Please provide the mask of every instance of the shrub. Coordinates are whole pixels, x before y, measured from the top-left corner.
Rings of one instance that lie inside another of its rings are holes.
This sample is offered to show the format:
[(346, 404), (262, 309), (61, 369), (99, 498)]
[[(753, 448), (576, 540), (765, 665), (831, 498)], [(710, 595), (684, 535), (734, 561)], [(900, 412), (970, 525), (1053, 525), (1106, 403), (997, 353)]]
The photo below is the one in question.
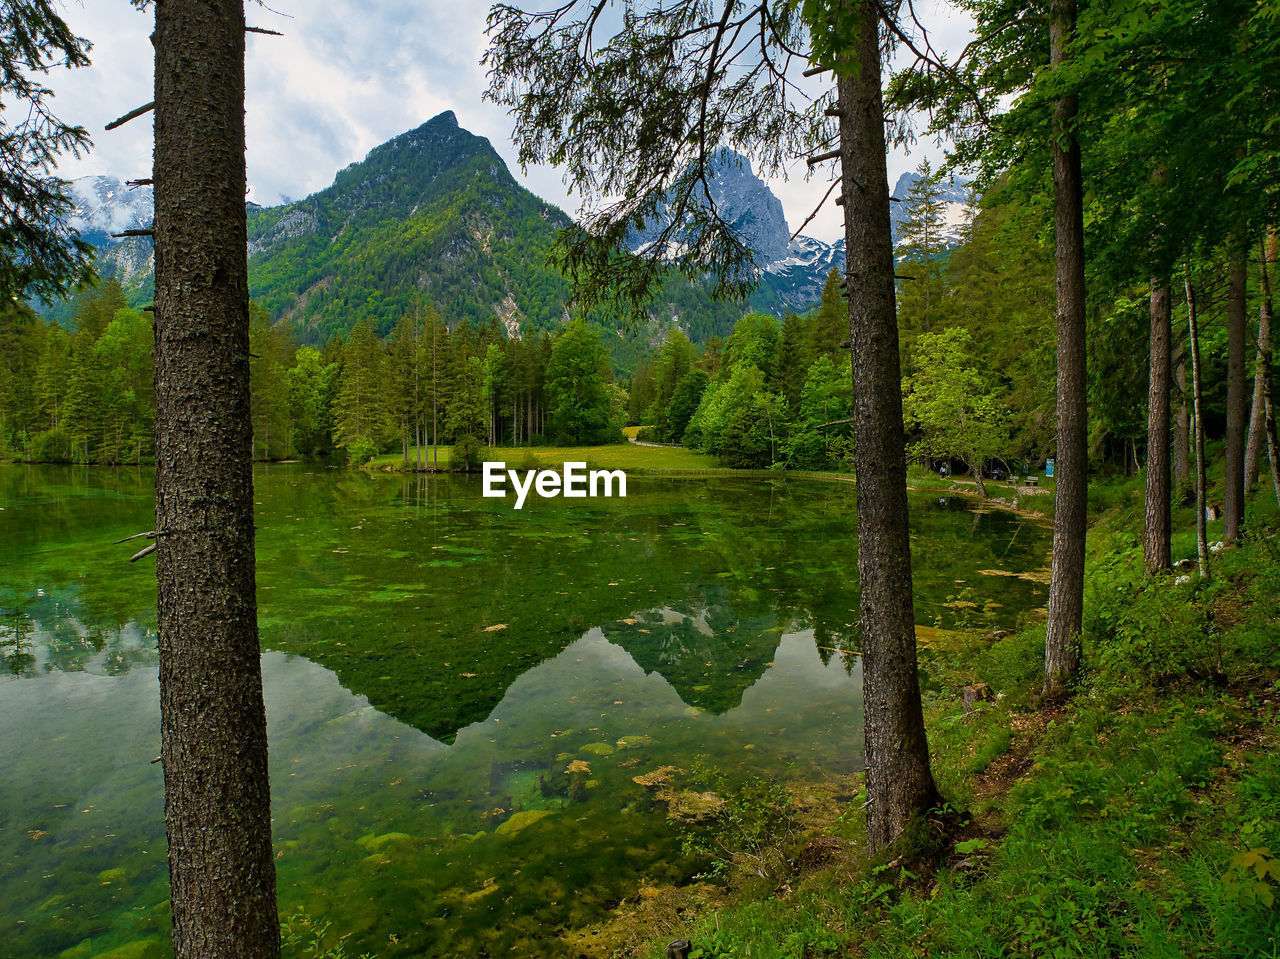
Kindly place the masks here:
[(32, 459), (39, 462), (50, 463), (71, 463), (71, 444), (70, 439), (60, 427), (37, 434), (34, 439), (32, 446)]
[(361, 438), (354, 441), (347, 446), (347, 453), (349, 461), (352, 466), (362, 466), (371, 461), (378, 453), (377, 446), (365, 439)]
[(462, 434), (456, 441), (452, 449), (451, 460), (451, 470), (455, 472), (475, 472), (479, 470), (483, 457), (484, 448), (476, 437), (469, 434)]

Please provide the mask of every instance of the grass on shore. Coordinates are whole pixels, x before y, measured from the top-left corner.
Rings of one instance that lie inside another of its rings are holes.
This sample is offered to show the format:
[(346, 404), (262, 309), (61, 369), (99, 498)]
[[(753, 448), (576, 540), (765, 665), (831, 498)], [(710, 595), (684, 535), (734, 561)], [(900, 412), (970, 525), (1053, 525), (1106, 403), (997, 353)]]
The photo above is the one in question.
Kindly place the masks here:
[[(560, 468), (565, 461), (587, 462), (588, 468), (635, 471), (675, 471), (686, 470), (731, 472), (727, 468), (721, 467), (715, 457), (694, 452), (682, 447), (640, 446), (628, 443), (600, 446), (568, 447), (553, 446), (484, 448), (482, 460), (506, 462), (508, 469), (537, 469)], [(404, 469), (402, 453), (390, 453), (377, 456), (363, 468), (374, 470), (395, 470)], [(442, 446), (438, 449), (440, 470), (449, 470), (451, 448)], [(434, 468), (430, 448), (423, 452), (428, 468)], [(411, 463), (416, 463), (416, 457), (411, 454)]]
[[(787, 850), (801, 864), (814, 843), (840, 841), (835, 863), (796, 872), (784, 882), (740, 881), (729, 906), (712, 894), (692, 921), (676, 913), (649, 922), (647, 939), (629, 941), (629, 955), (657, 959), (670, 939), (689, 937), (697, 956), (766, 959), (1047, 956), (1052, 957), (1280, 956), (1280, 596), (1280, 514), (1267, 490), (1254, 499), (1241, 545), (1214, 555), (1211, 583), (1201, 584), (1184, 568), (1150, 579), (1142, 571), (1140, 479), (1099, 485), (1092, 497), (1084, 640), (1085, 669), (1072, 698), (1062, 706), (1040, 703), (1043, 624), (929, 651), (936, 683), (925, 696), (935, 774), (948, 803), (887, 856), (868, 857), (859, 801)], [(961, 686), (985, 681), (1000, 698), (966, 719), (958, 703)], [(1174, 560), (1195, 555), (1192, 510), (1175, 510)]]

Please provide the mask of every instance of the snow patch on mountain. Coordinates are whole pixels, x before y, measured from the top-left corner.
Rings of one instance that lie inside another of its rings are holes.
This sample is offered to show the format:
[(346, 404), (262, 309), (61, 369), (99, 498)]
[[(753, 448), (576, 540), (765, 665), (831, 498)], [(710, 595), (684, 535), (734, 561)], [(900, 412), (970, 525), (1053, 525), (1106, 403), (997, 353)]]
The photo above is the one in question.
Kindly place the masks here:
[(68, 193), (75, 205), (68, 219), (68, 225), (97, 248), (97, 269), (102, 276), (114, 276), (124, 285), (146, 277), (154, 268), (153, 244), (145, 237), (118, 238), (112, 235), (126, 230), (151, 228), (154, 218), (154, 199), (151, 187), (130, 188), (119, 178), (108, 176), (87, 176), (70, 181)]
[(111, 234), (130, 229), (144, 229), (151, 225), (154, 214), (153, 194), (150, 187), (129, 188), (121, 179), (109, 176), (87, 176), (71, 181), (68, 193), (76, 205), (67, 222), (86, 239), (95, 243), (111, 239)]

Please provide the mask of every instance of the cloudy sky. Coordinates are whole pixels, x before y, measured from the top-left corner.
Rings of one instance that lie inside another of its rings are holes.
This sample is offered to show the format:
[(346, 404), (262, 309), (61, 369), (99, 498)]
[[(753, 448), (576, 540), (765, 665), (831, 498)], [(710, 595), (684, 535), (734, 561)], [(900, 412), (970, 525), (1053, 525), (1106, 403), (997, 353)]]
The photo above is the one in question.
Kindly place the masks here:
[[(511, 122), (502, 109), (480, 100), (487, 83), (479, 61), (486, 45), (484, 26), (489, 0), (271, 0), (266, 8), (249, 3), (248, 23), (283, 31), (284, 37), (249, 36), (247, 56), (247, 122), (250, 199), (265, 205), (302, 197), (330, 184), (338, 170), (362, 158), (371, 148), (451, 108), (464, 128), (488, 138), (528, 189), (573, 213), (578, 207), (554, 168), (519, 170), (510, 138)], [(111, 133), (103, 132), (104, 124), (152, 98), (151, 14), (138, 13), (127, 0), (62, 0), (63, 14), (73, 29), (93, 43), (91, 67), (50, 77), (62, 119), (83, 124), (93, 134), (94, 148), (86, 158), (65, 161), (59, 172), (70, 178), (96, 173), (131, 178), (150, 175), (151, 123), (142, 117)], [(969, 22), (941, 0), (917, 3), (937, 49), (956, 51), (968, 40)], [(826, 191), (826, 176), (804, 182), (802, 162), (788, 181), (771, 182), (795, 230)], [(830, 242), (842, 233), (837, 208), (831, 206), (804, 231)], [(890, 179), (917, 165), (923, 155), (938, 156), (938, 148), (922, 143), (911, 157), (899, 152), (890, 157)], [(546, 0), (530, 0), (530, 8)]]

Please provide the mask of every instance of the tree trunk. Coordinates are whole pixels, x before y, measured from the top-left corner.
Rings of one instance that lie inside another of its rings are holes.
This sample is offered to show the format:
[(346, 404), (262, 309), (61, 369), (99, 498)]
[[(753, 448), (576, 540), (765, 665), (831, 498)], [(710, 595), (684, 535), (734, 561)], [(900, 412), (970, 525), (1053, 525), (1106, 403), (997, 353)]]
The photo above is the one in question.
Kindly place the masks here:
[(1194, 416), (1194, 435), (1196, 470), (1196, 519), (1198, 571), (1200, 578), (1206, 582), (1209, 578), (1206, 507), (1207, 483), (1204, 444), (1200, 358), (1196, 301), (1189, 274), (1185, 280), (1185, 286), (1188, 311), (1188, 328), (1192, 367), (1192, 392)]
[(1265, 305), (1260, 308), (1253, 394), (1248, 418), (1247, 439), (1244, 458), (1243, 481), (1246, 492), (1252, 491), (1257, 484), (1265, 433), (1265, 395), (1263, 381), (1263, 347), (1264, 327), (1266, 337), (1270, 338), (1270, 318), (1265, 316)]
[(1174, 486), (1184, 491), (1190, 478), (1190, 417), (1185, 358), (1180, 349), (1178, 361), (1174, 369), (1174, 381), (1179, 399), (1173, 417), (1173, 480)]
[(1268, 457), (1273, 487), (1278, 503), (1280, 503), (1280, 463), (1276, 460), (1280, 451), (1280, 442), (1278, 442), (1273, 399), (1272, 328), (1274, 316), (1274, 306), (1268, 264), (1276, 262), (1280, 246), (1280, 236), (1274, 228), (1270, 228), (1264, 248), (1260, 274), (1263, 296), (1262, 313), (1266, 334), (1259, 337), (1259, 368), (1263, 383), (1264, 431), (1267, 439)]
[(1263, 296), (1260, 306), (1253, 398), (1245, 456), (1244, 479), (1246, 490), (1250, 490), (1257, 484), (1262, 451), (1268, 437), (1266, 413), (1271, 390), (1270, 367), (1273, 311), (1268, 266), (1274, 255), (1275, 234), (1271, 232), (1261, 245), (1261, 260), (1260, 275)]
[(155, 7), (155, 360), (156, 512), (161, 740), (175, 959), (274, 959), (280, 955), (271, 832), (266, 729), (256, 612), (246, 257), (244, 91), (244, 14), (241, 0), (161, 0)]
[(1242, 240), (1232, 252), (1229, 268), (1227, 393), (1223, 521), (1223, 542), (1230, 544), (1237, 540), (1244, 515), (1244, 458), (1248, 413), (1245, 360), (1247, 328), (1247, 259)]
[(865, 734), (868, 835), (872, 850), (889, 845), (910, 822), (938, 801), (931, 769), (919, 691), (907, 509), (905, 441), (903, 433), (899, 355), (876, 5), (864, 0), (853, 5), (864, 25), (853, 53), (855, 67), (838, 75), (839, 122), (847, 261), (847, 284), (853, 364), (855, 458)]
[[(1055, 101), (1053, 113), (1053, 155), (1056, 293), (1057, 303), (1057, 368), (1056, 401), (1058, 419), (1054, 533), (1046, 642), (1045, 695), (1060, 696), (1079, 665), (1079, 646), (1083, 612), (1083, 586), (1087, 496), (1087, 438), (1084, 257), (1081, 155), (1075, 132), (1078, 105), (1076, 96), (1064, 96)], [(1076, 0), (1050, 0), (1051, 61), (1056, 67), (1068, 61), (1067, 45), (1075, 31)]]
[(1171, 329), (1171, 292), (1166, 278), (1156, 278), (1151, 281), (1149, 312), (1150, 316), (1150, 361), (1149, 378), (1144, 551), (1145, 569), (1148, 575), (1171, 568), (1171, 532), (1170, 425)]
[(970, 467), (975, 478), (977, 488), (980, 494), (984, 499), (989, 498), (989, 496), (982, 474), (983, 471), (981, 466), (975, 467)]

